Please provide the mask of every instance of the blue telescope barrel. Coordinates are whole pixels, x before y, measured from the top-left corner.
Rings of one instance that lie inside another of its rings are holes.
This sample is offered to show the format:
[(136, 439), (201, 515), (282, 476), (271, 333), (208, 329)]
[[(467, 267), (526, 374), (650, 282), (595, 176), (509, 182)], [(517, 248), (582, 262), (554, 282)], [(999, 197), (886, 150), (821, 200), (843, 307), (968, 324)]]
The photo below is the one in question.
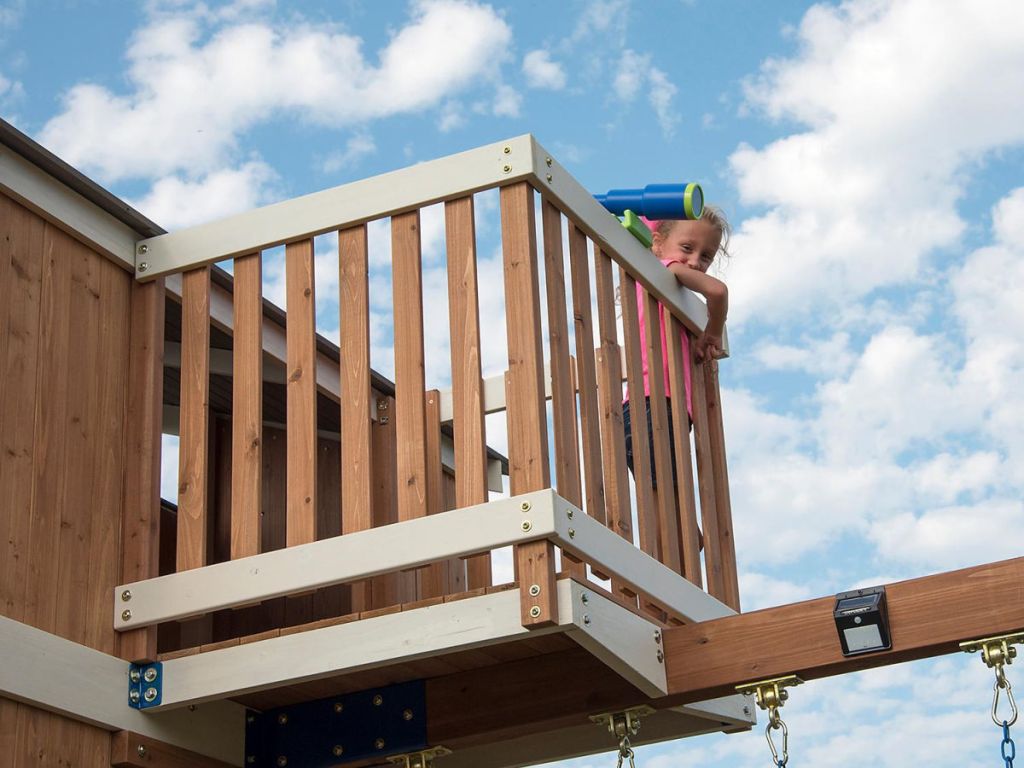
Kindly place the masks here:
[(699, 219), (703, 210), (704, 202), (702, 189), (698, 183), (650, 184), (641, 189), (614, 189), (603, 195), (599, 194), (594, 195), (595, 199), (603, 205), (612, 213), (618, 216), (624, 215), (627, 209), (652, 220), (671, 219)]

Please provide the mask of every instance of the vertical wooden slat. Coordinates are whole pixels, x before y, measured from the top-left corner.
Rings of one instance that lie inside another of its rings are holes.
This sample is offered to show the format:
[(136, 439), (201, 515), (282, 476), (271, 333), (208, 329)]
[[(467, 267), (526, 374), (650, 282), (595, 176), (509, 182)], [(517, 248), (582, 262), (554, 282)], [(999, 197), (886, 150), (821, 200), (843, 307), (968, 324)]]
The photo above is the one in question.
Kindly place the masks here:
[(731, 508), (720, 389), (717, 363), (704, 363), (705, 394), (707, 405), (711, 464), (714, 474), (715, 497), (724, 587), (724, 602), (738, 612), (740, 608), (740, 601)]
[[(579, 507), (583, 504), (575, 426), (576, 408), (575, 390), (572, 386), (568, 337), (566, 290), (562, 244), (561, 211), (546, 198), (542, 203), (542, 213), (546, 292), (549, 334), (549, 353), (551, 377), (553, 444), (555, 452), (555, 466), (556, 488), (562, 497)], [(563, 551), (562, 559), (565, 570), (582, 578), (586, 576), (586, 564)]]
[(262, 254), (256, 253), (234, 259), (233, 406), (232, 410), (230, 542), (230, 555), (232, 559), (258, 554), (260, 550), (262, 507), (261, 495), (262, 431)]
[[(724, 602), (725, 594), (724, 577), (722, 565), (721, 540), (718, 528), (717, 506), (707, 401), (706, 384), (702, 364), (698, 364), (695, 357), (691, 357), (692, 385), (693, 423), (701, 514), (703, 529), (705, 570), (708, 593)], [(690, 347), (692, 356), (696, 345), (691, 343)]]
[(654, 499), (658, 517), (660, 561), (678, 573), (682, 573), (681, 565), (678, 515), (676, 509), (676, 490), (672, 481), (673, 470), (669, 437), (669, 425), (664, 376), (665, 364), (662, 344), (660, 304), (647, 292), (643, 291), (645, 326), (645, 337), (642, 341), (646, 345), (649, 375), (650, 398), (652, 419), (651, 428), (654, 451), (654, 465), (659, 483)]
[[(444, 483), (441, 452), (440, 395), (438, 390), (430, 390), (425, 395), (426, 451), (426, 467), (425, 482), (427, 498), (427, 514), (436, 514), (444, 511)], [(441, 561), (418, 570), (418, 597), (423, 598), (436, 597), (444, 594), (446, 585), (449, 581), (447, 572), (451, 562)]]
[(420, 233), (420, 214), (417, 210), (392, 217), (392, 240), (394, 333), (397, 460), (397, 505), (399, 522), (426, 516), (426, 445), (424, 399), (425, 383), (423, 337), (423, 311)]
[(309, 239), (286, 245), (287, 319), (286, 323), (287, 357), (287, 547), (316, 541), (316, 469), (317, 457), (315, 304), (313, 240)]
[[(523, 182), (500, 188), (500, 195), (509, 367), (506, 377), (506, 392), (511, 494), (518, 494), (549, 487), (548, 443), (543, 382), (543, 366), (535, 219), (533, 189)], [(521, 591), (521, 620), (525, 627), (548, 625), (558, 620), (553, 546), (548, 540), (515, 546), (515, 556)], [(533, 585), (539, 588), (538, 594), (532, 596), (528, 593)]]
[[(378, 418), (372, 427), (372, 444), (373, 488), (371, 493), (373, 528), (397, 522), (396, 475), (396, 439), (395, 400), (382, 396), (376, 403)], [(394, 605), (405, 601), (400, 575), (392, 573), (372, 578), (372, 583), (370, 608), (375, 609)]]
[(686, 405), (686, 393), (683, 352), (679, 342), (685, 332), (680, 322), (665, 308), (670, 385), (674, 401), (672, 416), (675, 460), (678, 479), (677, 493), (680, 517), (683, 575), (697, 586), (702, 587), (699, 540), (689, 431), (690, 420)]
[[(481, 375), (481, 356), (473, 197), (466, 197), (445, 203), (445, 214), (452, 372), (453, 420), (455, 462), (456, 506), (465, 507), (486, 502), (488, 498), (485, 428)], [(466, 585), (470, 590), (491, 585), (491, 557), (489, 552), (466, 559)]]
[(660, 557), (658, 527), (651, 473), (650, 437), (646, 414), (641, 353), (640, 347), (644, 342), (640, 335), (636, 285), (635, 280), (624, 271), (620, 269), (620, 296), (621, 300), (628, 388), (630, 396), (630, 406), (634, 480), (636, 489), (639, 548), (656, 559)]
[(598, 393), (600, 398), (604, 479), (609, 527), (628, 541), (633, 542), (632, 515), (628, 487), (622, 408), (621, 361), (617, 336), (615, 300), (612, 278), (612, 264), (610, 258), (595, 246), (595, 282), (600, 340), (598, 356)]
[(181, 571), (206, 565), (208, 518), (208, 456), (210, 297), (210, 270), (208, 266), (182, 273), (182, 323), (180, 407), (179, 480), (177, 538), (177, 570)]
[[(163, 388), (163, 360), (165, 297), (163, 278), (147, 283), (132, 282), (131, 294), (130, 349), (126, 430), (126, 467), (124, 483), (124, 510), (122, 528), (122, 561), (121, 584), (159, 576), (159, 558), (161, 439)], [(147, 627), (119, 634), (119, 655), (128, 661), (147, 662), (156, 661), (157, 627)]]
[(601, 413), (598, 401), (598, 390), (593, 348), (594, 337), (591, 304), (591, 291), (586, 236), (574, 223), (569, 226), (569, 246), (575, 337), (583, 466), (585, 483), (585, 499), (587, 514), (607, 525), (605, 490), (602, 474), (602, 453), (600, 431)]
[[(367, 235), (366, 224), (339, 231), (340, 386), (340, 431), (344, 438), (341, 444), (341, 531), (343, 535), (372, 527), (371, 473), (371, 415), (372, 402), (370, 378), (369, 283)], [(369, 582), (352, 585), (352, 610), (369, 609)]]

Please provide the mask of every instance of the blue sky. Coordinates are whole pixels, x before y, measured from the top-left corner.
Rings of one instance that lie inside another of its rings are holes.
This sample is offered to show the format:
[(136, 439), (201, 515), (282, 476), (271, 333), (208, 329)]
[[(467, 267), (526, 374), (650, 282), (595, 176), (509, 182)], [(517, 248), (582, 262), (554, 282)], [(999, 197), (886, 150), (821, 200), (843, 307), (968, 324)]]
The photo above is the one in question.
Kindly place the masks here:
[[(1024, 398), (1024, 9), (1017, 0), (812, 3), (691, 2), (335, 2), (129, 2), (0, 2), (0, 110), (4, 117), (170, 230), (530, 131), (591, 189), (695, 178), (734, 221), (733, 257), (720, 272), (730, 285), (732, 358), (721, 366), (743, 605), (753, 608), (1019, 555), (1024, 549)], [(980, 765), (998, 759), (998, 736), (987, 717), (991, 678), (977, 660), (951, 657), (805, 685), (786, 708), (794, 762), (822, 766), (847, 764), (855, 747), (883, 767), (924, 760), (935, 767)], [(640, 750), (641, 766), (729, 765), (769, 760), (759, 734), (702, 738)], [(436, 271), (443, 229), (436, 216), (424, 215), (425, 259)], [(374, 364), (388, 370), (387, 322), (381, 311)], [(278, 297), (281, 285), (268, 265), (268, 292)], [(482, 246), (482, 272), (499, 262)], [(605, 756), (571, 763), (603, 766)], [(482, 244), (496, 236), (483, 225)], [(488, 362), (500, 368), (502, 348)]]

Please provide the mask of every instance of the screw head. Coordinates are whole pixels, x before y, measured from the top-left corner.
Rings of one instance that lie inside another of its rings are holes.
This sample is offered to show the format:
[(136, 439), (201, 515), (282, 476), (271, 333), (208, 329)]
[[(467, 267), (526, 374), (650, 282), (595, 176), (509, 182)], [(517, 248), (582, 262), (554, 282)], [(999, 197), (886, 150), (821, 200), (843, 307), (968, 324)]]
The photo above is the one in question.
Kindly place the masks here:
[(140, 670), (134, 668), (130, 670), (129, 675), (130, 681), (133, 683), (138, 683), (141, 679), (141, 674)]
[(535, 597), (539, 595), (541, 591), (540, 585), (536, 584), (532, 584), (529, 588), (529, 594)]
[(657, 659), (660, 663), (664, 661), (664, 655), (663, 651), (659, 650), (658, 649), (657, 655)]
[(287, 756), (279, 756), (276, 762), (279, 767), (282, 768), (288, 764)]
[(332, 754), (336, 757), (343, 755), (344, 751), (343, 747), (340, 745), (334, 745), (332, 749)]
[(257, 758), (253, 755), (248, 755), (246, 759), (247, 764), (255, 764)]
[(127, 621), (131, 619), (132, 614), (130, 609), (125, 609), (121, 615), (123, 621)]
[(138, 254), (142, 255), (147, 253), (148, 251), (148, 245), (144, 244), (142, 244), (138, 246)]
[(581, 601), (584, 605), (585, 604), (589, 603), (589, 595), (586, 593), (582, 593), (581, 596)]
[(385, 746), (385, 741), (381, 738), (377, 738), (374, 743), (375, 748), (379, 750), (383, 749)]
[(654, 639), (656, 643), (660, 643), (662, 638), (661, 631), (659, 630), (655, 630), (654, 635)]
[(575, 537), (575, 531), (573, 528), (569, 528), (568, 531), (569, 536), (571, 539)]
[(403, 719), (408, 722), (413, 720), (414, 714), (412, 710), (407, 708), (407, 709), (403, 710)]
[(288, 723), (288, 716), (285, 712), (278, 715), (278, 722), (280, 725), (284, 725)]
[(158, 674), (156, 669), (152, 667), (148, 667), (145, 671), (143, 675), (143, 679), (148, 683), (153, 683), (157, 678)]
[(529, 532), (532, 528), (532, 522), (527, 520), (522, 522), (521, 526), (522, 532)]
[(151, 703), (155, 701), (158, 695), (158, 690), (154, 687), (148, 687), (144, 693), (144, 698), (147, 703)]
[(545, 157), (545, 162), (548, 167), (551, 167), (553, 162), (551, 157)]
[(567, 515), (568, 519), (573, 519), (574, 517), (574, 510), (570, 509), (568, 510), (567, 511)]
[(546, 179), (549, 183), (552, 182), (553, 177), (552, 174), (548, 173), (547, 175), (546, 173)]
[(141, 697), (139, 691), (133, 689), (129, 694), (130, 701), (134, 704), (137, 704), (140, 700)]
[(503, 167), (503, 172), (507, 174), (511, 172), (512, 168), (513, 167), (509, 164), (504, 164)]
[(335, 713), (342, 713), (344, 708), (343, 704), (341, 702), (337, 702), (333, 704), (333, 709)]
[(588, 614), (583, 616), (583, 621), (584, 625), (588, 625), (592, 622)]
[(528, 512), (533, 507), (529, 501), (523, 501), (520, 506), (521, 512)]
[(529, 615), (533, 618), (538, 618), (541, 614), (541, 608), (538, 606), (533, 606), (530, 608)]
[(130, 601), (132, 597), (132, 594), (130, 590), (126, 589), (121, 592), (121, 600), (125, 602)]
[(141, 262), (138, 266), (138, 270), (140, 273), (148, 270), (148, 262)]
[(511, 148), (508, 144), (503, 147), (503, 153), (506, 154), (510, 154), (511, 152)]
[(251, 714), (248, 714), (246, 718), (247, 723), (251, 724), (255, 722), (255, 716)]
[(145, 757), (147, 753), (147, 750), (144, 744), (139, 744), (136, 751), (139, 757)]
[(383, 702), (383, 697), (379, 694), (375, 694), (373, 697), (372, 702), (374, 706), (381, 706)]

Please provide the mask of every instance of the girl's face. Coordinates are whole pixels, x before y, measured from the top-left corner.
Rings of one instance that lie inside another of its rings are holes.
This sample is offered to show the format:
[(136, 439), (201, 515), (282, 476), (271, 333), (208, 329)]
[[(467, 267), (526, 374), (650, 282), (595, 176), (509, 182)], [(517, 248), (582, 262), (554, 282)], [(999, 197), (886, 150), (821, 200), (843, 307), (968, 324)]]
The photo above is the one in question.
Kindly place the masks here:
[(715, 259), (721, 244), (722, 232), (704, 220), (681, 220), (676, 222), (664, 237), (655, 232), (653, 236), (652, 252), (660, 259), (668, 259), (684, 264), (690, 268), (705, 273)]

